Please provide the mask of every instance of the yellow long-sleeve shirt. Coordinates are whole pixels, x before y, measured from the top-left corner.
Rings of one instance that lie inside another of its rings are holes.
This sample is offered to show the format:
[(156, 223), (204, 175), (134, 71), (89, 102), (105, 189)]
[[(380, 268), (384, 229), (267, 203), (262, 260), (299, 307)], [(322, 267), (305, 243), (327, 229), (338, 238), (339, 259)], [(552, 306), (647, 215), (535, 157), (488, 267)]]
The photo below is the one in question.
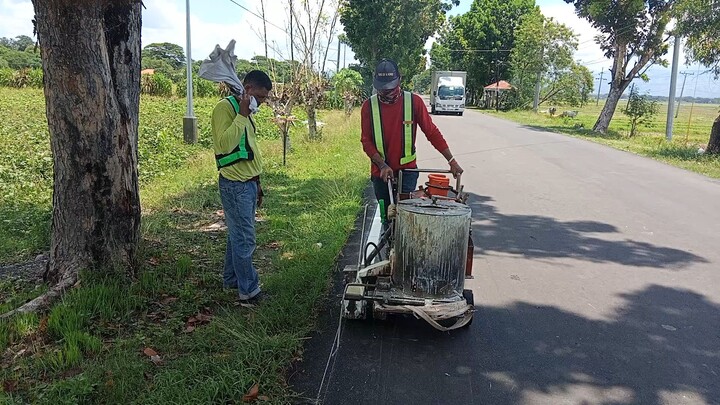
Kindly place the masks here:
[(227, 99), (222, 99), (215, 107), (212, 114), (211, 122), (214, 151), (216, 155), (222, 155), (230, 153), (238, 146), (243, 135), (247, 134), (248, 143), (254, 154), (253, 160), (241, 160), (229, 166), (220, 168), (219, 172), (225, 179), (237, 181), (246, 181), (262, 173), (262, 157), (256, 139), (255, 126), (251, 119), (235, 113), (233, 106)]

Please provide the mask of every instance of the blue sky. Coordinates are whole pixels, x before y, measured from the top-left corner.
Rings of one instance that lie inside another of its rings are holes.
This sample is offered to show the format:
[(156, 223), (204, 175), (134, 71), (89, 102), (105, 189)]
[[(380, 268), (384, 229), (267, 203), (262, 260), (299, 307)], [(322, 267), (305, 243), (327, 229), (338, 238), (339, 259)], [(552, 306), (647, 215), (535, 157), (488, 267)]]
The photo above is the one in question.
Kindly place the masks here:
[[(259, 34), (262, 27), (261, 20), (235, 4), (230, 0), (191, 0), (192, 53), (193, 59), (201, 59), (210, 53), (216, 44), (225, 45), (231, 39), (237, 39), (236, 53), (242, 58), (249, 58), (256, 54), (264, 54), (264, 48)], [(170, 42), (185, 46), (185, 0), (145, 0), (146, 9), (143, 13), (143, 43)], [(579, 34), (579, 48), (575, 56), (597, 76), (604, 69), (606, 78), (611, 62), (606, 59), (593, 39), (596, 32), (589, 24), (575, 15), (573, 6), (567, 4), (562, 0), (535, 0), (545, 15), (567, 25)], [(0, 0), (0, 36), (32, 35), (33, 8), (30, 0)], [(288, 13), (283, 1), (266, 0), (266, 16), (273, 25), (268, 25), (268, 36), (270, 44), (269, 55), (278, 58), (289, 58), (288, 36), (280, 27), (287, 27)], [(688, 76), (684, 95), (696, 95), (700, 97), (720, 97), (720, 82), (713, 80), (711, 74)], [(671, 69), (655, 66), (648, 71), (651, 80), (648, 84), (638, 80), (636, 84), (641, 92), (648, 92), (654, 95), (668, 95)], [(260, 0), (233, 0), (259, 14)], [(472, 0), (461, 0), (460, 5), (451, 11), (452, 16), (469, 11)], [(684, 56), (680, 71), (702, 73), (697, 66), (684, 66)], [(348, 49), (346, 59), (348, 64), (353, 61), (353, 53)], [(336, 44), (331, 44), (330, 53), (334, 58), (337, 52)], [(677, 92), (681, 91), (682, 79), (680, 75)], [(603, 82), (603, 88), (607, 88), (607, 82)], [(334, 62), (329, 67), (334, 69)], [(430, 38), (428, 46), (433, 42)]]

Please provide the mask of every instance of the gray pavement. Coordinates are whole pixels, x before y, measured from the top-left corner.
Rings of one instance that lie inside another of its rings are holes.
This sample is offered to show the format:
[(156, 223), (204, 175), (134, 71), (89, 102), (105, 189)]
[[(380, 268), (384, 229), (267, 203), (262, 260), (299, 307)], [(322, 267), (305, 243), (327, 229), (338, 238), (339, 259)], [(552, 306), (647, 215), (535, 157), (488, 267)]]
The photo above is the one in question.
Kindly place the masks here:
[[(319, 332), (307, 343), (303, 361), (290, 375), (291, 386), (310, 401), (317, 397), (328, 404), (720, 404), (720, 187), (720, 182), (642, 157), (597, 144), (512, 123), (469, 110), (462, 116), (433, 116), (465, 171), (464, 180), (473, 212), (474, 278), (465, 285), (474, 291), (477, 313), (470, 329), (441, 334), (416, 319), (400, 318), (385, 321), (343, 322), (339, 348), (326, 369), (326, 362), (337, 326), (338, 296), (329, 297)], [(419, 133), (418, 150), (420, 167), (446, 167), (444, 160)], [(348, 247), (345, 258), (352, 264), (357, 256), (356, 247)]]

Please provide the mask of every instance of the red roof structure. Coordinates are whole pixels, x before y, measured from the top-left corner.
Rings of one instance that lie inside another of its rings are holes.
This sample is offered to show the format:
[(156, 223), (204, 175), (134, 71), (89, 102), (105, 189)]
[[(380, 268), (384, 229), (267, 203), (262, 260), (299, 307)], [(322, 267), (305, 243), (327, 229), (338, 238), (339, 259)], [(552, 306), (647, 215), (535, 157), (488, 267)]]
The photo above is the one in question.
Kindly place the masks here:
[(486, 91), (487, 90), (489, 91), (493, 91), (500, 90), (498, 91), (510, 90), (514, 88), (511, 84), (504, 80), (500, 80), (499, 82), (493, 83), (489, 85), (484, 87)]

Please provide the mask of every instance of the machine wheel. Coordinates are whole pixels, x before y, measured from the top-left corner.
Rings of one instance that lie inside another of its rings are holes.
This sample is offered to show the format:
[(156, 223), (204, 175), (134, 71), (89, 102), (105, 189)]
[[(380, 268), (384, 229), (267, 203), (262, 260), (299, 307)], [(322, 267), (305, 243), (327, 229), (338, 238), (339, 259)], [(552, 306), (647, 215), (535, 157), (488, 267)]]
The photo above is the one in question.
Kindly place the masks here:
[[(474, 307), (474, 298), (473, 291), (469, 289), (464, 289), (463, 292), (463, 296), (468, 304)], [(470, 320), (463, 328), (468, 328), (472, 323), (474, 318), (474, 314), (473, 316)]]

